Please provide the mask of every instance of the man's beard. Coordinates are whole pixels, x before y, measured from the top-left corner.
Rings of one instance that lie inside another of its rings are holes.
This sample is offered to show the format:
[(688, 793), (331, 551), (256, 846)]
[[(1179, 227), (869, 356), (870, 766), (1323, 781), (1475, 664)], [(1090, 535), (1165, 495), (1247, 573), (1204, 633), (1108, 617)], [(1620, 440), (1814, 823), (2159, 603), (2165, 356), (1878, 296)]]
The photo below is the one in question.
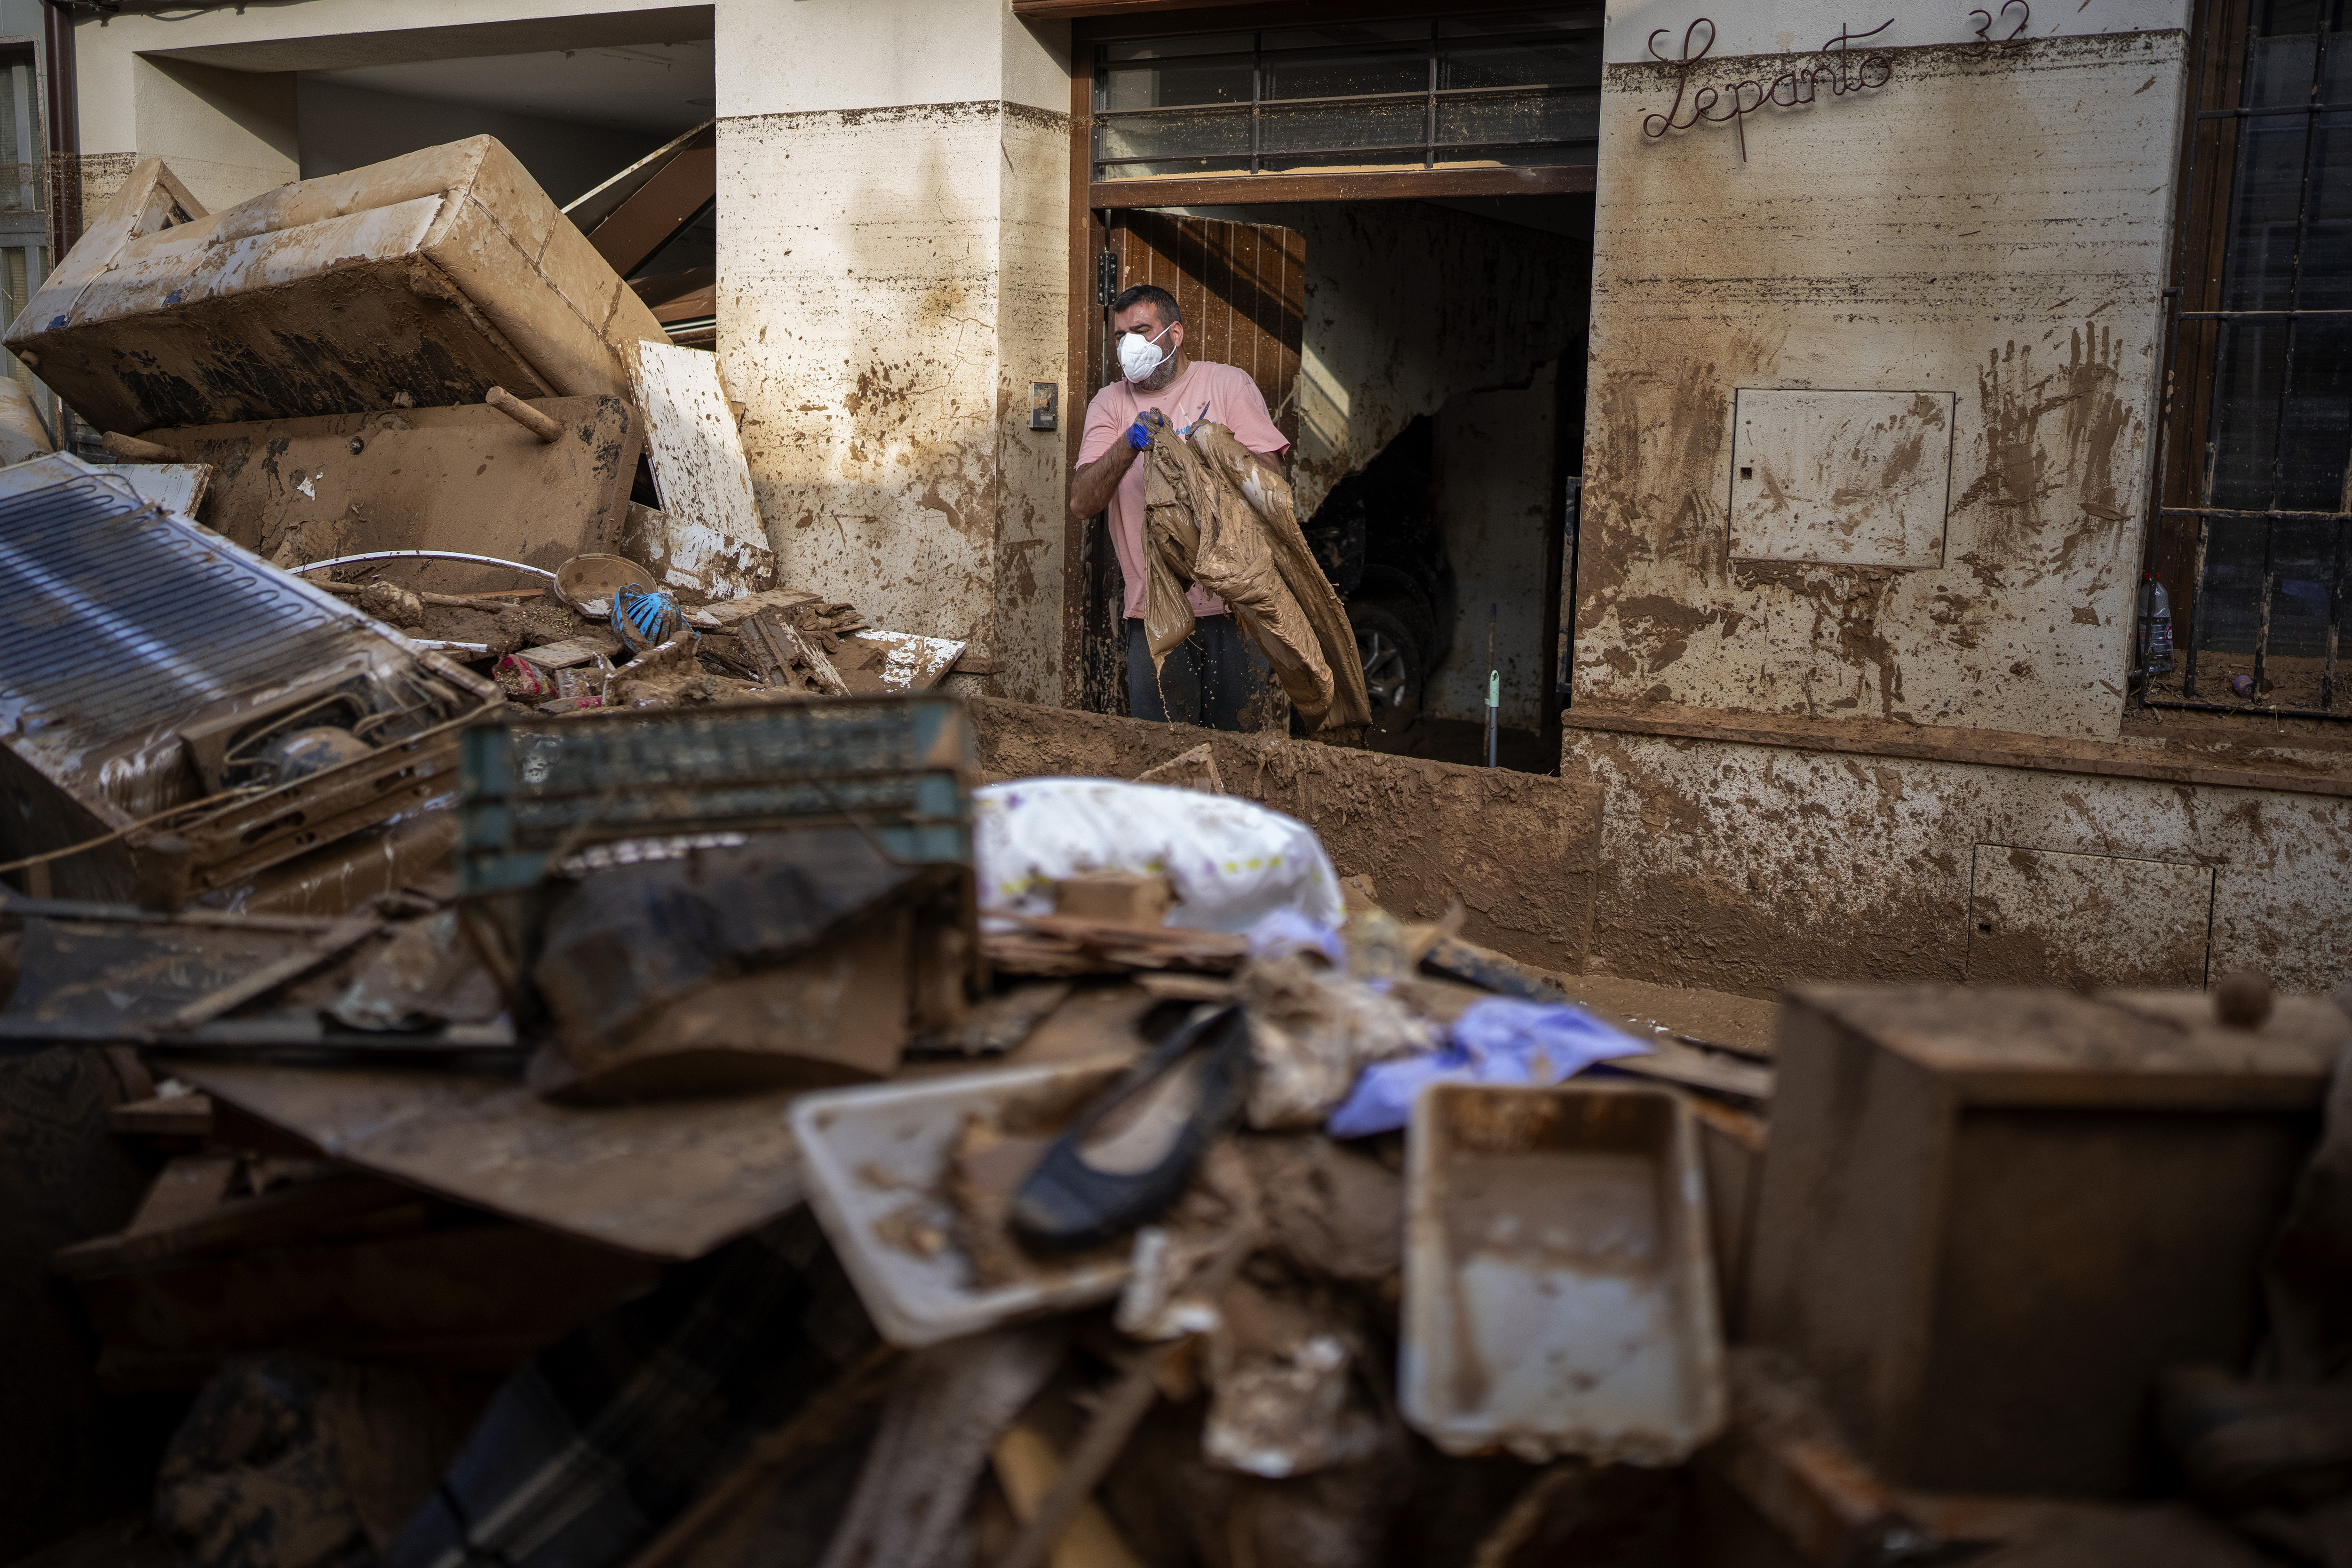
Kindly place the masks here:
[(1171, 384), (1178, 374), (1178, 356), (1171, 353), (1150, 376), (1132, 384), (1139, 392), (1154, 393), (1163, 390)]

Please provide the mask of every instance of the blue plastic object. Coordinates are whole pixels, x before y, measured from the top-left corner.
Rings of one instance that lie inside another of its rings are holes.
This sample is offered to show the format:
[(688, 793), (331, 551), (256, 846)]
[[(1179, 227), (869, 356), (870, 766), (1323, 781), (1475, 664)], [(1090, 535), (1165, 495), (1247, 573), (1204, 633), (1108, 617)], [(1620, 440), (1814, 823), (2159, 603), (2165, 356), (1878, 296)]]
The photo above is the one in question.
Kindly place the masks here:
[(632, 651), (642, 651), (676, 637), (683, 625), (682, 611), (675, 595), (665, 590), (646, 590), (631, 586), (616, 590), (613, 597), (612, 623), (616, 633)]

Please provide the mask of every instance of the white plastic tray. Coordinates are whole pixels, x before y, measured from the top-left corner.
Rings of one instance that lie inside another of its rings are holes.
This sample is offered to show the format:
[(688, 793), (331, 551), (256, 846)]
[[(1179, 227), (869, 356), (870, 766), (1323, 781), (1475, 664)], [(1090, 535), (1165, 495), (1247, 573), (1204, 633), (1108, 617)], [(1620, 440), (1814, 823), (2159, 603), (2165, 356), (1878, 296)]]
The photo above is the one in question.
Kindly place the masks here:
[(1532, 1462), (1573, 1454), (1600, 1462), (1675, 1465), (1715, 1435), (1725, 1420), (1723, 1355), (1695, 1122), (1681, 1097), (1664, 1089), (1574, 1082), (1547, 1089), (1438, 1084), (1417, 1100), (1409, 1131), (1407, 1230), (1400, 1394), (1405, 1417), (1442, 1449), (1459, 1455), (1505, 1448)]
[(1094, 1252), (1065, 1263), (1042, 1262), (1027, 1280), (983, 1289), (972, 1285), (970, 1260), (951, 1243), (929, 1257), (905, 1245), (908, 1230), (925, 1226), (951, 1235), (953, 1213), (947, 1193), (947, 1174), (967, 1115), (1002, 1121), (1009, 1112), (1039, 1133), (1070, 1119), (1129, 1066), (1129, 1057), (1117, 1058), (980, 1072), (811, 1093), (795, 1100), (789, 1117), (804, 1162), (810, 1202), (877, 1328), (892, 1344), (916, 1349), (1019, 1319), (1061, 1312), (1110, 1300), (1123, 1288), (1129, 1271), (1124, 1250), (1112, 1259)]

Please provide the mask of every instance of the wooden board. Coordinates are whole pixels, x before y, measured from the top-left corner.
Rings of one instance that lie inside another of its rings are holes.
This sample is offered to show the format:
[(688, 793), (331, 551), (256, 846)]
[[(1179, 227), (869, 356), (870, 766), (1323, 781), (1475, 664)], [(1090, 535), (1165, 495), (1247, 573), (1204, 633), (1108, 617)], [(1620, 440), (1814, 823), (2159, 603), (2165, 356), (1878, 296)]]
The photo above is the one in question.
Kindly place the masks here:
[(1305, 269), (1303, 236), (1282, 226), (1179, 216), (1152, 211), (1119, 212), (1111, 235), (1120, 290), (1148, 282), (1175, 294), (1186, 325), (1184, 351), (1192, 359), (1234, 365), (1252, 375), (1284, 436), (1295, 442), (1298, 429), (1295, 390), (1303, 341)]
[(870, 629), (844, 637), (842, 651), (831, 659), (853, 696), (874, 696), (930, 689), (953, 668), (967, 646), (962, 642), (878, 629)]
[(635, 555), (673, 586), (696, 588), (716, 598), (731, 598), (773, 586), (777, 566), (756, 506), (748, 464), (713, 353), (664, 343), (635, 343), (631, 377), (646, 422), (646, 443), (661, 509), (635, 519), (629, 542), (643, 554)]
[(2112, 1005), (2064, 992), (1929, 986), (1885, 991), (1797, 989), (1785, 1000), (1767, 1153), (1753, 1230), (1742, 1331), (1751, 1341), (1792, 1351), (1821, 1381), (1833, 1413), (1871, 1459), (1901, 1483), (1946, 1491), (2119, 1497), (2156, 1484), (2143, 1416), (2155, 1376), (2172, 1364), (2242, 1364), (2260, 1327), (2258, 1268), (2311, 1141), (2334, 1059), (2352, 1026), (2322, 998), (2287, 998), (2261, 1031), (2169, 1017), (2140, 997)]
[(626, 1108), (562, 1107), (547, 1102), (512, 1079), (440, 1072), (321, 1068), (191, 1061), (173, 1065), (176, 1076), (345, 1163), (528, 1222), (655, 1258), (690, 1259), (779, 1215), (803, 1200), (797, 1155), (782, 1113), (795, 1089)]
[[(487, 404), (175, 428), (151, 433), (152, 438), (214, 468), (212, 497), (198, 520), (267, 559), (289, 565), (373, 550), (438, 549), (496, 557), (553, 571), (576, 553), (613, 552), (618, 542), (643, 438), (643, 424), (621, 397), (535, 399), (530, 405), (563, 426), (560, 439), (549, 444)], [(447, 593), (538, 585), (511, 572), (456, 563), (381, 563), (387, 579)]]

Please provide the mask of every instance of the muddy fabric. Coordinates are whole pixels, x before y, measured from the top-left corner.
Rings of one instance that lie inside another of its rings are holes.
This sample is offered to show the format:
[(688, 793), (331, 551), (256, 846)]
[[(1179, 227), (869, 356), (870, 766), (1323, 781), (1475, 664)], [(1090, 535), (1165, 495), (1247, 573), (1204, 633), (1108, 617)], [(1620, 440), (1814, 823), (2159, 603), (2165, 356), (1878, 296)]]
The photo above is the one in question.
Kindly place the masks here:
[(381, 1568), (618, 1568), (743, 1456), (759, 1435), (775, 1429), (876, 1342), (850, 1286), (803, 1209), (698, 1262), (672, 1269), (661, 1289), (551, 1346), (501, 1387), (433, 1494), (383, 1555)]
[(870, 909), (912, 890), (927, 875), (926, 868), (894, 866), (862, 831), (845, 827), (793, 833), (734, 849), (699, 851), (682, 858), (593, 870), (556, 896), (532, 978), (565, 1040), (605, 1049), (621, 1044), (656, 1010), (726, 978), (790, 959)]
[(235, 1358), (202, 1390), (167, 1448), (156, 1477), (156, 1526), (192, 1568), (295, 1568), (369, 1562), (426, 1497), (481, 1404), (475, 1381), (445, 1373), (276, 1353)]
[(1312, 630), (1332, 677), (1332, 698), (1321, 726), (1329, 731), (1364, 725), (1370, 722), (1369, 700), (1353, 629), (1342, 601), (1314, 555), (1297, 518), (1291, 487), (1252, 462), (1249, 452), (1222, 426), (1206, 425), (1193, 432), (1193, 443), (1212, 466), (1234, 486), (1262, 523), (1275, 566)]
[(1265, 1215), (1275, 1247), (1306, 1274), (1376, 1287), (1401, 1275), (1402, 1257), (1404, 1199), (1402, 1178), (1369, 1156), (1318, 1135), (1246, 1136), (1236, 1142), (1264, 1197)]
[(1252, 718), (1265, 707), (1270, 679), (1270, 666), (1229, 614), (1201, 617), (1191, 633), (1162, 659), (1153, 658), (1142, 619), (1127, 620), (1127, 667), (1130, 716), (1154, 722), (1174, 722), (1234, 732), (1254, 727)]
[[(1147, 458), (1145, 544), (1150, 575), (1142, 619), (1150, 653), (1157, 665), (1192, 632), (1193, 614), (1183, 595), (1194, 582), (1219, 595), (1236, 621), (1263, 652), (1294, 708), (1312, 729), (1324, 724), (1339, 690), (1322, 633), (1287, 581), (1276, 531), (1243, 493), (1244, 480), (1276, 516), (1287, 514), (1287, 486), (1258, 471), (1231, 433), (1213, 424), (1202, 424), (1185, 437), (1161, 426)], [(1342, 668), (1353, 667), (1353, 638), (1348, 633)], [(1276, 487), (1286, 492), (1279, 506), (1268, 497)], [(1341, 724), (1355, 709), (1341, 701)], [(1309, 554), (1305, 568), (1322, 580)], [(1337, 602), (1326, 580), (1321, 591)], [(1353, 683), (1361, 689), (1360, 668)]]
[(1362, 1070), (1373, 1064), (1430, 1051), (1441, 1042), (1438, 1031), (1406, 1010), (1399, 1001), (1302, 953), (1252, 960), (1237, 974), (1234, 992), (1248, 1012), (1252, 1054), (1256, 1067), (1247, 1106), (1248, 1125), (1261, 1131), (1317, 1125), (1349, 1095)]
[(333, 1432), (331, 1369), (295, 1357), (255, 1357), (234, 1363), (201, 1394), (167, 1449), (157, 1478), (156, 1511), (159, 1529), (196, 1568), (336, 1568), (362, 1562), (369, 1543), (341, 1475)]

